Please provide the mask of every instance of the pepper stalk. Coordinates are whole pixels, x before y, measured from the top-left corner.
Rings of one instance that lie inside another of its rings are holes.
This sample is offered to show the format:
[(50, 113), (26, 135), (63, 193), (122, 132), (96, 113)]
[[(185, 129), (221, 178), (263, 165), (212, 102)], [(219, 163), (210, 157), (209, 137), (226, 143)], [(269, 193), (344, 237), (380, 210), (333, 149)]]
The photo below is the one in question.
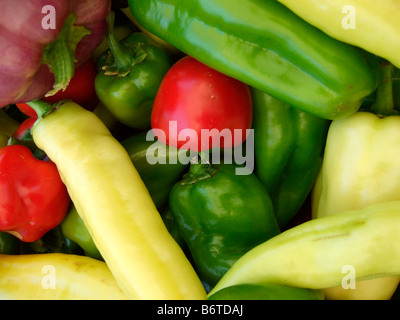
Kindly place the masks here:
[(75, 66), (75, 57), (76, 47), (83, 37), (91, 33), (87, 28), (80, 26), (74, 26), (76, 19), (76, 15), (72, 12), (66, 20), (57, 39), (44, 48), (41, 62), (48, 65), (55, 78), (53, 89), (46, 93), (46, 96), (52, 96), (60, 90), (65, 90), (67, 87), (74, 74)]
[(146, 51), (142, 48), (140, 44), (133, 48), (133, 49), (125, 47), (121, 45), (116, 36), (114, 30), (115, 13), (112, 11), (110, 11), (107, 18), (107, 22), (108, 28), (107, 32), (106, 37), (109, 47), (110, 52), (102, 69), (105, 75), (116, 75), (120, 77), (124, 77), (129, 74), (136, 64), (143, 62), (146, 59), (147, 55)]
[(393, 115), (399, 115), (400, 112), (395, 109), (394, 99), (393, 92), (393, 84), (392, 79), (394, 72), (394, 66), (390, 63), (385, 61), (385, 62), (380, 63), (379, 67), (380, 69), (380, 75), (379, 82), (376, 94), (376, 101), (372, 104), (370, 108), (370, 112), (383, 117)]

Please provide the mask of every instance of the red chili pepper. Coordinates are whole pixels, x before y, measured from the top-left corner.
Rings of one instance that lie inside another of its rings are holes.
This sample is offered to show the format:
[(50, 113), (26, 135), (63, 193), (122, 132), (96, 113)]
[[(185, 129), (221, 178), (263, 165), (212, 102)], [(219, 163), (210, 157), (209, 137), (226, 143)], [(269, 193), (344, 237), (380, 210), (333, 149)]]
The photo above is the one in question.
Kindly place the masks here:
[(35, 111), (26, 103), (17, 103), (16, 105), (19, 110), (24, 114), (31, 118), (37, 119), (37, 115)]
[(13, 138), (14, 137), (18, 139), (23, 139), (26, 134), (27, 130), (30, 130), (33, 126), (36, 121), (36, 118), (31, 117), (26, 119), (25, 119), (19, 126), (13, 134)]
[(0, 231), (8, 232), (14, 235), (24, 242), (31, 242), (40, 239), (45, 233), (54, 228), (64, 219), (70, 204), (70, 198), (65, 185), (62, 181), (56, 166), (52, 161), (44, 161), (35, 159), (31, 151), (27, 147), (20, 145), (12, 145), (0, 148)]

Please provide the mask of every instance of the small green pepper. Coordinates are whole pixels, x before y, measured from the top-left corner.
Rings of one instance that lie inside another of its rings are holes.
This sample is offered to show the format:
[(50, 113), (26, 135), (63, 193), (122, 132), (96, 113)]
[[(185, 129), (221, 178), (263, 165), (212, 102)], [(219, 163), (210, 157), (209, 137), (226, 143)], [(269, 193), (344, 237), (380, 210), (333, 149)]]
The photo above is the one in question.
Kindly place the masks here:
[(60, 225), (62, 232), (66, 239), (71, 240), (80, 246), (84, 251), (87, 256), (97, 259), (102, 260), (102, 257), (87, 229), (84, 224), (77, 211), (74, 205), (71, 205), (71, 207), (65, 218)]
[(110, 49), (98, 58), (97, 64), (100, 70), (95, 80), (95, 88), (99, 99), (119, 121), (125, 125), (138, 129), (144, 129), (150, 127), (150, 121), (153, 102), (155, 96), (162, 79), (172, 64), (172, 60), (169, 53), (164, 49), (158, 45), (146, 34), (139, 32), (134, 32), (119, 42), (115, 37), (113, 28), (114, 16), (112, 11), (109, 16), (107, 37)]
[(263, 186), (254, 174), (244, 175), (236, 175), (236, 164), (224, 164), (216, 165), (197, 163), (192, 163), (189, 172), (184, 175), (183, 179), (174, 186), (170, 194), (169, 205), (181, 234), (187, 244), (201, 279), (212, 287), (217, 282), (236, 260), (253, 247), (280, 233), (273, 211), (271, 199)]

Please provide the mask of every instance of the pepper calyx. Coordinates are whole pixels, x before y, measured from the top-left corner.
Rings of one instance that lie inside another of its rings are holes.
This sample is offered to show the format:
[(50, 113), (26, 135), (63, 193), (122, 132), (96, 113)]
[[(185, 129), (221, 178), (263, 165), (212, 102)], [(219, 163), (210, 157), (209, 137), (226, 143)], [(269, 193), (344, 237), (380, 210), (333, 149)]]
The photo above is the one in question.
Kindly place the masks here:
[(75, 26), (76, 17), (74, 13), (71, 13), (67, 18), (56, 40), (46, 46), (43, 51), (41, 62), (49, 67), (50, 71), (54, 74), (55, 81), (52, 89), (45, 96), (51, 96), (55, 94), (60, 90), (65, 90), (67, 87), (74, 74), (76, 58), (75, 59), (76, 47), (82, 38), (91, 33), (88, 29), (82, 26)]
[(380, 77), (376, 95), (376, 100), (370, 108), (370, 111), (380, 117), (384, 117), (394, 115), (399, 115), (400, 112), (395, 109), (392, 80), (393, 75), (394, 71), (394, 66), (390, 63), (386, 62), (382, 62), (379, 66), (380, 70)]
[(135, 65), (141, 63), (147, 58), (148, 54), (143, 48), (142, 44), (136, 44), (133, 46), (129, 45), (125, 45), (119, 42), (115, 35), (114, 29), (115, 13), (112, 11), (110, 11), (107, 20), (108, 29), (106, 37), (109, 46), (108, 55), (104, 64), (101, 69), (102, 69), (105, 75), (111, 75), (121, 77), (125, 77), (131, 72)]
[(216, 174), (219, 170), (219, 166), (214, 165), (209, 163), (193, 162), (191, 162), (189, 171), (184, 175), (180, 185), (184, 185), (193, 184), (201, 180), (209, 179), (210, 178)]
[(36, 112), (37, 116), (38, 121), (39, 120), (45, 117), (59, 107), (59, 103), (55, 104), (52, 104), (43, 100), (39, 99), (38, 100), (34, 100), (26, 103)]

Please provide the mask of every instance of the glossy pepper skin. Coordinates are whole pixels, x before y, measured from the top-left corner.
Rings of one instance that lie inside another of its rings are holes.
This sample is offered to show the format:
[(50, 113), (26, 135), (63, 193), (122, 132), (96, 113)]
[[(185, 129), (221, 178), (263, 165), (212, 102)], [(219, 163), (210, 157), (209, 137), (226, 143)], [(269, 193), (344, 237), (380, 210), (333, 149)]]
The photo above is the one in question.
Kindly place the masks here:
[(55, 109), (42, 101), (28, 103), (43, 115), (32, 128), (32, 135), (37, 146), (42, 149), (57, 166), (73, 202), (102, 256), (123, 291), (129, 299), (205, 299), (206, 292), (188, 259), (167, 230), (150, 195), (133, 164), (127, 152), (113, 136), (102, 121), (91, 112), (72, 102), (67, 102)]
[[(170, 191), (175, 183), (179, 180), (188, 166), (177, 161), (180, 153), (184, 151), (169, 147), (158, 141), (153, 141), (155, 135), (152, 135), (147, 139), (148, 132), (141, 132), (121, 141), (122, 146), (126, 149), (135, 167), (149, 192), (156, 207), (160, 209), (164, 207), (168, 201)], [(73, 205), (67, 215), (61, 224), (61, 228), (63, 233), (66, 238), (72, 240), (80, 246), (85, 252), (89, 256), (94, 258), (101, 259), (101, 255), (97, 248), (84, 223)], [(168, 230), (181, 247), (183, 247), (183, 243), (175, 225), (173, 218), (168, 209), (162, 212), (163, 220)], [(151, 164), (147, 159), (157, 160), (157, 163)], [(157, 153), (157, 158), (151, 158)], [(175, 159), (176, 163), (170, 163)]]
[(5, 231), (10, 233), (25, 242), (31, 242), (39, 239), (47, 232), (58, 225), (66, 215), (70, 201), (69, 195), (65, 186), (60, 177), (59, 173), (55, 164), (49, 161), (44, 161), (36, 159), (27, 147), (20, 145), (14, 145), (10, 146), (6, 146), (0, 149), (0, 187), (2, 191), (0, 210), (0, 231)]
[(136, 32), (131, 34), (119, 42), (114, 35), (113, 24), (113, 16), (111, 13), (109, 16), (107, 37), (110, 49), (103, 54), (98, 60), (98, 65), (101, 69), (98, 74), (95, 80), (95, 87), (98, 98), (120, 122), (130, 127), (138, 129), (144, 129), (150, 127), (150, 121), (153, 102), (158, 88), (162, 79), (172, 64), (172, 60), (169, 53), (163, 48), (157, 44), (147, 35), (140, 32)]
[(317, 219), (307, 221), (283, 232), (249, 251), (234, 264), (210, 292), (209, 296), (226, 287), (241, 284), (274, 283), (297, 287), (315, 289), (323, 289), (343, 285), (343, 266), (353, 266), (355, 270), (355, 281), (400, 274), (400, 248), (399, 244), (400, 230), (400, 201), (391, 201), (353, 211), (347, 211)]
[[(394, 107), (392, 88), (393, 66), (384, 62), (381, 66), (381, 83), (378, 88), (376, 102), (369, 108), (377, 113), (359, 112), (347, 118), (333, 121), (328, 134), (322, 167), (313, 190), (312, 201), (312, 214), (314, 218), (318, 218), (339, 213), (345, 210), (353, 210), (387, 201), (400, 200), (400, 167), (397, 158), (400, 153), (400, 117)], [(327, 297), (333, 299), (389, 299), (399, 284), (399, 276), (394, 276), (359, 282), (355, 290), (345, 290), (340, 287), (325, 290)]]
[(297, 0), (277, 0), (286, 6), (305, 20), (338, 40), (360, 47), (370, 52), (387, 59), (399, 68), (400, 66), (400, 59), (399, 55), (400, 47), (400, 41), (398, 30), (400, 30), (400, 4), (398, 1), (388, 0), (379, 1), (369, 0), (351, 0), (353, 1), (341, 0), (334, 1), (326, 0), (315, 0), (311, 1)]
[(171, 191), (169, 201), (170, 208), (181, 234), (188, 246), (200, 276), (212, 288), (239, 257), (252, 248), (272, 237), (280, 232), (274, 215), (271, 201), (268, 194), (263, 186), (253, 174), (245, 175), (236, 175), (235, 165), (231, 164), (214, 165), (198, 163), (192, 163), (189, 171), (181, 181), (177, 183)]
[[(394, 116), (382, 118), (369, 112), (359, 112), (347, 118), (333, 122), (329, 130), (323, 165), (313, 190), (313, 217), (318, 218), (336, 214), (344, 210), (363, 208), (370, 205), (393, 200), (400, 200), (399, 194), (400, 190), (400, 169), (396, 154), (400, 154), (399, 144), (400, 134), (400, 116)], [(331, 298), (342, 299), (356, 299), (365, 297), (369, 299), (389, 299), (398, 285), (399, 277), (380, 278), (369, 281), (357, 283), (357, 289), (350, 291), (339, 288), (326, 290), (326, 295)]]
[(376, 87), (375, 74), (356, 48), (328, 36), (306, 22), (275, 0), (244, 0), (240, 1), (220, 0), (129, 0), (129, 6), (134, 16), (141, 25), (150, 32), (203, 63), (227, 75), (268, 93), (292, 106), (326, 119), (342, 118), (355, 112), (359, 109), (363, 98), (371, 93)]
[(274, 212), (281, 227), (285, 227), (299, 210), (310, 192), (321, 166), (327, 133), (330, 121), (302, 111), (274, 98), (262, 91), (252, 88), (253, 106), (254, 114), (253, 121), (255, 156), (255, 174), (264, 185), (271, 197), (274, 207)]
[(44, 254), (0, 255), (0, 299), (11, 300), (123, 300), (127, 299), (126, 295), (121, 290), (105, 262), (79, 255), (59, 253), (48, 253)]

